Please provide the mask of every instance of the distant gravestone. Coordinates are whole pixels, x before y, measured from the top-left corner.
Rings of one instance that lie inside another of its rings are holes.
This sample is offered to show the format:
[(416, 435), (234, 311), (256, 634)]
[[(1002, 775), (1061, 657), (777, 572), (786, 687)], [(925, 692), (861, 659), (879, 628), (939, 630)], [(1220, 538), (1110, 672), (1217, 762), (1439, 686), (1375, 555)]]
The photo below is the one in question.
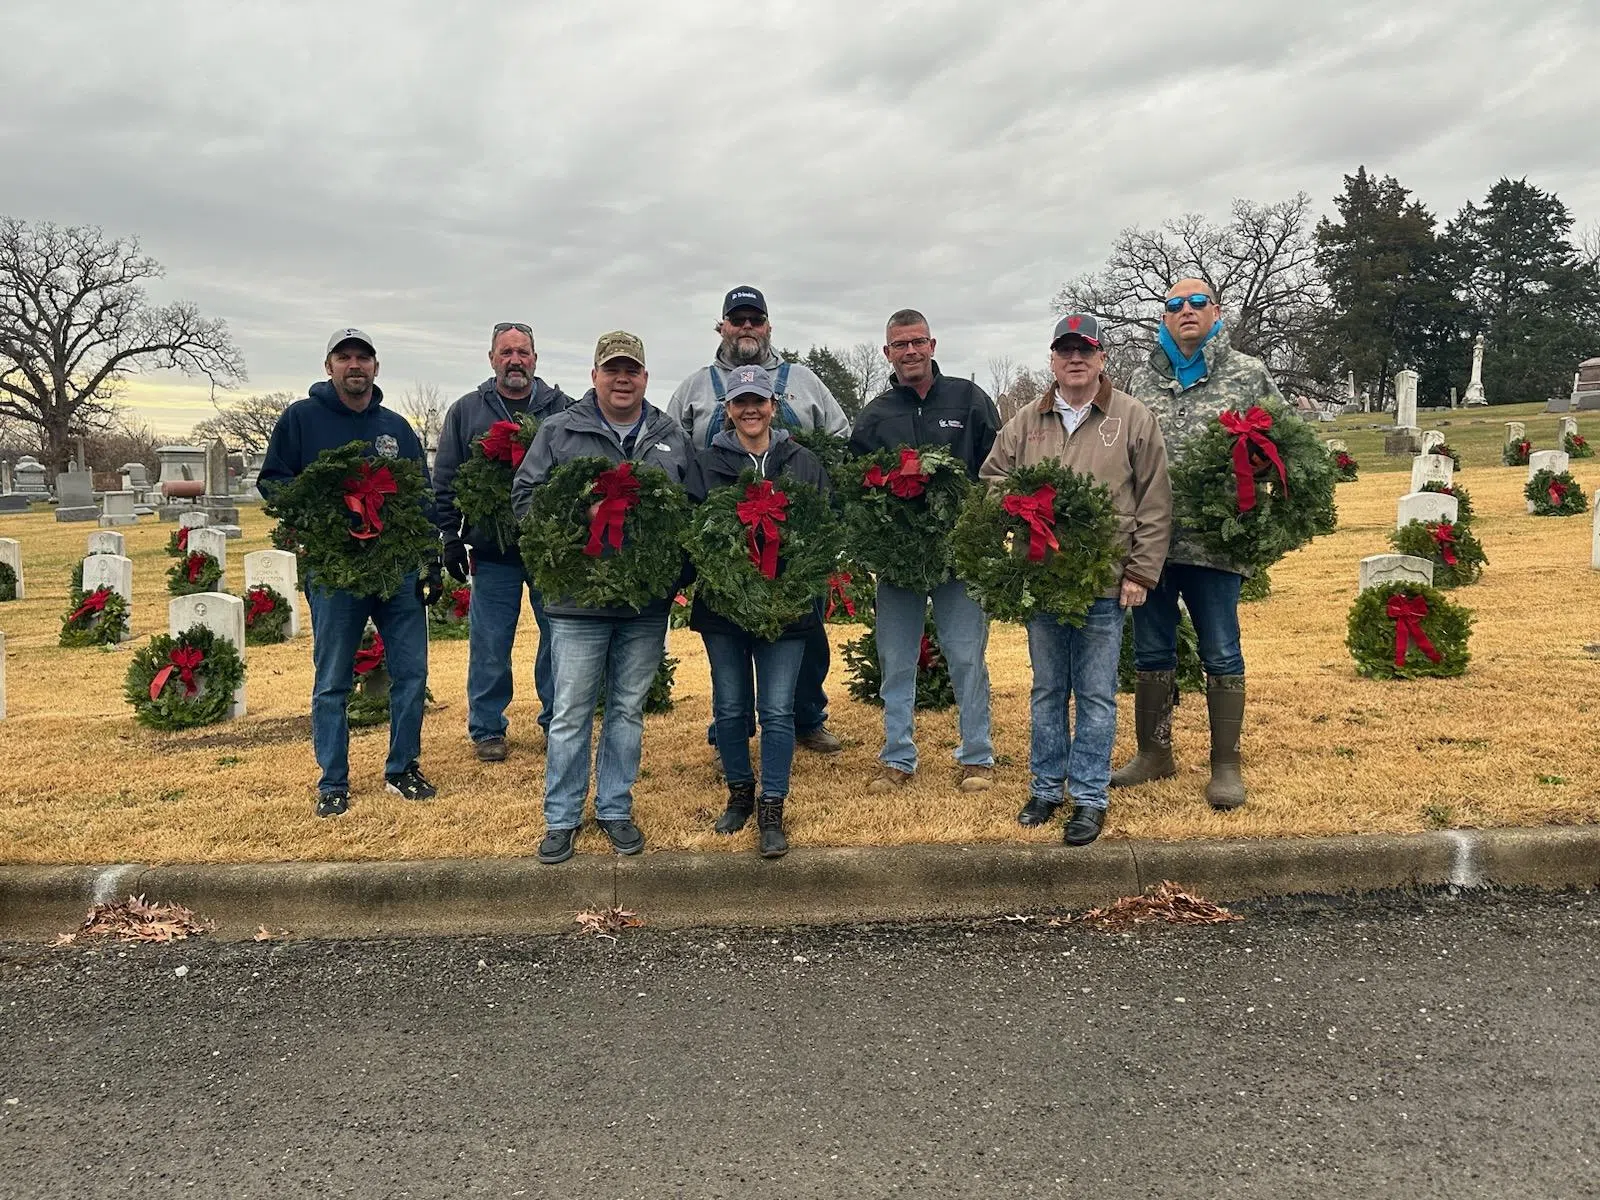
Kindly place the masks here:
[(19, 494), (41, 498), (50, 494), (46, 482), (46, 468), (31, 456), (24, 455), (19, 461), (13, 474), (13, 489)]
[(1417, 388), (1419, 377), (1417, 372), (1410, 370), (1396, 372), (1394, 379), (1396, 402), (1396, 413), (1395, 424), (1397, 431), (1417, 432)]
[(13, 489), (13, 481), (12, 468), (9, 460), (0, 460), (0, 512), (26, 512), (31, 502), (28, 496), (15, 493)]
[(18, 540), (9, 538), (0, 538), (0, 561), (10, 566), (15, 576), (15, 599), (20, 600), (25, 599), (24, 580), (22, 567), (21, 544)]
[(1570, 435), (1577, 436), (1579, 432), (1579, 428), (1577, 418), (1572, 416), (1565, 416), (1558, 423), (1556, 437), (1558, 445), (1564, 447), (1566, 438)]
[(1479, 333), (1475, 338), (1471, 374), (1468, 387), (1463, 400), (1464, 407), (1482, 407), (1488, 404), (1483, 385), (1482, 376), (1485, 341), (1483, 333)]
[(126, 555), (125, 538), (122, 533), (108, 530), (102, 530), (89, 534), (87, 542), (87, 554), (92, 555), (108, 554), (115, 555)]
[(205, 448), (205, 493), (201, 498), (199, 504), (208, 517), (211, 525), (237, 525), (239, 520), (239, 513), (230, 492), (227, 448), (221, 439), (213, 439)]
[(227, 539), (232, 540), (242, 538), (242, 527), (234, 524), (216, 524), (209, 527), (223, 534)]
[(0, 494), (10, 494), (13, 489), (12, 467), (9, 460), (0, 460)]
[(1505, 425), (1505, 447), (1513, 446), (1526, 438), (1526, 423), (1517, 421), (1507, 421)]
[(1529, 457), (1528, 468), (1528, 476), (1530, 480), (1541, 470), (1549, 470), (1556, 475), (1569, 470), (1570, 456), (1564, 450), (1544, 450), (1532, 452)]
[(188, 538), (187, 545), (189, 552), (202, 552), (210, 554), (216, 558), (225, 575), (226, 569), (227, 539), (221, 531), (209, 527), (191, 528)]
[(98, 523), (106, 527), (137, 524), (138, 517), (135, 508), (135, 493), (127, 490), (104, 492), (103, 497), (103, 510)]
[(94, 500), (92, 474), (86, 471), (68, 470), (56, 476), (56, 493), (58, 501), (55, 518), (58, 522), (96, 521), (100, 514)]
[(1433, 454), (1439, 446), (1444, 445), (1446, 441), (1445, 436), (1442, 431), (1434, 429), (1423, 431), (1420, 436), (1420, 453), (1424, 455)]
[(1346, 440), (1341, 438), (1331, 438), (1326, 441), (1326, 446), (1329, 452), (1335, 454), (1343, 452), (1348, 453), (1348, 444)]
[(139, 490), (149, 487), (149, 482), (147, 469), (143, 462), (130, 462), (124, 464), (121, 471), (126, 486), (133, 490)]
[(198, 511), (189, 511), (181, 514), (178, 518), (178, 527), (192, 530), (206, 527), (209, 523), (206, 515)]
[[(240, 598), (222, 593), (205, 592), (174, 598), (169, 604), (169, 633), (173, 638), (198, 625), (210, 630), (214, 635), (231, 642), (242, 658), (245, 653), (244, 603)], [(246, 714), (245, 684), (241, 682), (233, 697), (233, 702), (228, 715), (230, 719), (238, 719)]]
[(1365, 557), (1359, 561), (1359, 590), (1364, 591), (1371, 587), (1394, 582), (1418, 583), (1431, 586), (1433, 581), (1433, 565), (1430, 560), (1415, 556), (1396, 554), (1381, 554)]
[(298, 637), (299, 631), (297, 560), (293, 552), (279, 550), (261, 550), (244, 555), (245, 588), (247, 594), (251, 588), (264, 585), (272, 588), (285, 598), (289, 606), (288, 637)]
[(1447, 456), (1435, 454), (1420, 454), (1413, 459), (1411, 475), (1411, 493), (1423, 492), (1423, 485), (1432, 481), (1448, 485), (1453, 482), (1453, 460)]
[[(131, 612), (133, 596), (133, 568), (131, 559), (121, 555), (101, 554), (91, 554), (83, 560), (82, 572), (84, 593), (91, 593), (103, 587), (108, 588), (123, 598)], [(129, 636), (125, 631), (123, 638)]]
[(1401, 497), (1397, 506), (1396, 528), (1401, 528), (1413, 521), (1424, 522), (1446, 521), (1453, 524), (1457, 521), (1459, 506), (1457, 498), (1451, 495), (1435, 492), (1416, 492)]

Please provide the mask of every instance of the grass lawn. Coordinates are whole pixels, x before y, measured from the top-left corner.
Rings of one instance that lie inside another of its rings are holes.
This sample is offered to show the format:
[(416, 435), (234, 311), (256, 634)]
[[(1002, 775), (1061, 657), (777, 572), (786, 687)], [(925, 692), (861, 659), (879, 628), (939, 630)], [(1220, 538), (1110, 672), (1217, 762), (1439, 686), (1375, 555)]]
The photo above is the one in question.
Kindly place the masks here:
[[(1600, 821), (1600, 762), (1583, 747), (1594, 729), (1600, 640), (1600, 573), (1589, 569), (1590, 517), (1534, 518), (1523, 515), (1524, 470), (1496, 466), (1504, 419), (1524, 419), (1520, 408), (1424, 415), (1441, 425), (1466, 458), (1458, 480), (1471, 491), (1490, 563), (1481, 582), (1453, 594), (1477, 614), (1469, 673), (1459, 680), (1380, 683), (1358, 679), (1342, 640), (1360, 556), (1384, 551), (1407, 461), (1383, 459), (1376, 418), (1345, 418), (1320, 432), (1348, 437), (1363, 477), (1339, 489), (1340, 529), (1274, 567), (1272, 597), (1243, 610), (1251, 695), (1244, 746), (1250, 803), (1231, 815), (1206, 808), (1204, 698), (1186, 695), (1174, 718), (1180, 777), (1114, 797), (1106, 837), (1277, 836)], [(442, 792), (433, 804), (409, 804), (381, 790), (384, 730), (359, 731), (352, 740), (353, 807), (343, 819), (319, 821), (311, 814), (316, 772), (309, 745), (310, 641), (249, 650), (248, 717), (176, 736), (138, 728), (120, 694), (132, 647), (166, 626), (165, 541), (173, 526), (146, 521), (125, 531), (135, 566), (134, 642), (109, 650), (62, 650), (55, 644), (72, 565), (93, 525), (57, 525), (47, 512), (0, 516), (0, 534), (23, 541), (28, 599), (0, 606), (10, 715), (0, 726), (0, 861), (15, 863), (319, 860), (531, 855), (541, 835), (542, 755), (533, 747), (532, 620), (515, 648), (519, 694), (511, 712), (513, 756), (505, 764), (478, 764), (465, 738), (465, 642), (433, 643), (431, 687), (439, 702), (425, 721), (423, 767)], [(1013, 820), (1027, 793), (1029, 671), (1023, 631), (996, 625), (989, 654), (999, 769), (992, 792), (970, 797), (954, 790), (955, 712), (920, 716), (921, 772), (908, 791), (885, 801), (866, 792), (881, 742), (880, 711), (848, 699), (836, 654), (831, 724), (846, 745), (834, 759), (798, 754), (789, 806), (791, 837), (796, 846), (1058, 840), (1059, 829), (1024, 833)], [(708, 832), (724, 797), (704, 737), (709, 709), (708, 668), (697, 635), (674, 630), (671, 651), (681, 659), (674, 713), (648, 719), (635, 811), (653, 849), (752, 850), (752, 831), (727, 841)], [(244, 510), (245, 539), (230, 544), (227, 585), (241, 590), (243, 553), (267, 546), (268, 524), (256, 508)], [(1124, 698), (1117, 762), (1132, 751), (1132, 704)], [(1572, 464), (1589, 494), (1600, 485), (1600, 459)], [(1555, 417), (1529, 420), (1535, 445), (1550, 445)], [(586, 831), (579, 850), (600, 853), (604, 839)], [(834, 627), (836, 648), (860, 628)]]
[[(1544, 413), (1544, 402), (1481, 408), (1418, 412), (1418, 429), (1437, 429), (1444, 433), (1447, 445), (1461, 454), (1463, 471), (1478, 467), (1499, 467), (1505, 439), (1505, 422), (1522, 421), (1534, 450), (1560, 450), (1555, 431), (1562, 415)], [(1320, 436), (1345, 438), (1362, 472), (1410, 472), (1410, 457), (1386, 457), (1383, 452), (1384, 435), (1393, 429), (1393, 414), (1351, 414), (1317, 426)], [(1592, 433), (1600, 433), (1600, 414), (1571, 414), (1579, 419), (1580, 426), (1593, 425)], [(1471, 479), (1462, 479), (1463, 483), (1477, 496)]]

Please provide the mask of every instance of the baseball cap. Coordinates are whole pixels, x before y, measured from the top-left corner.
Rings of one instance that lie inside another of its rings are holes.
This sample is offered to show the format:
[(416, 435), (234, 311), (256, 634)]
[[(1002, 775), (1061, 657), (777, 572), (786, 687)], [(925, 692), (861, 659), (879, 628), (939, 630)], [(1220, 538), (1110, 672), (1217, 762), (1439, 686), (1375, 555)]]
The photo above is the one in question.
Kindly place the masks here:
[(641, 367), (645, 365), (645, 351), (642, 339), (626, 331), (616, 330), (601, 335), (597, 342), (594, 357), (594, 365), (598, 367), (617, 358), (629, 358), (639, 363)]
[(347, 341), (356, 341), (362, 343), (376, 356), (375, 344), (372, 338), (359, 328), (347, 327), (336, 330), (328, 340), (325, 356), (330, 355), (338, 346)]
[(723, 306), (723, 316), (725, 317), (734, 310), (742, 308), (752, 308), (767, 316), (768, 310), (763, 294), (757, 289), (748, 285), (739, 285), (727, 293)]
[(1068, 337), (1075, 337), (1081, 339), (1097, 349), (1102, 348), (1102, 330), (1099, 320), (1091, 314), (1083, 313), (1071, 313), (1062, 317), (1055, 325), (1050, 345), (1053, 350), (1061, 340)]
[(751, 395), (767, 398), (773, 397), (774, 391), (772, 376), (761, 366), (748, 365), (735, 368), (729, 376), (725, 400), (730, 402), (737, 397)]

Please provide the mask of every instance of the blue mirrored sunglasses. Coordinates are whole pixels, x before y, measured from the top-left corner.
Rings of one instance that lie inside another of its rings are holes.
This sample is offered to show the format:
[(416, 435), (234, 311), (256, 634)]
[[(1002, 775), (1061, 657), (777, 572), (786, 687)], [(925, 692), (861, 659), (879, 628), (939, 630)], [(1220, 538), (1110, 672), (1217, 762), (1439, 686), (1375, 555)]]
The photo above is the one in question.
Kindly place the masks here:
[(1196, 293), (1186, 296), (1175, 296), (1166, 299), (1164, 307), (1168, 313), (1178, 313), (1186, 303), (1196, 311), (1201, 311), (1212, 303), (1212, 297), (1202, 293)]

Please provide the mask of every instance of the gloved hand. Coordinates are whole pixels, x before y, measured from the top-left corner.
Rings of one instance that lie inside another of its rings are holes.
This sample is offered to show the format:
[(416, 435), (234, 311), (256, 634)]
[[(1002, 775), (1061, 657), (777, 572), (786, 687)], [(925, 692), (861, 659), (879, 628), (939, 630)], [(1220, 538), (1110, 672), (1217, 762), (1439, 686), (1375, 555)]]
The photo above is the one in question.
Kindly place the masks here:
[(466, 546), (461, 540), (452, 538), (445, 543), (443, 550), (443, 567), (459, 583), (467, 583), (471, 570), (470, 556)]
[(431, 607), (442, 596), (444, 589), (441, 560), (436, 558), (429, 561), (419, 574), (416, 586), (416, 595), (420, 603), (425, 607)]

